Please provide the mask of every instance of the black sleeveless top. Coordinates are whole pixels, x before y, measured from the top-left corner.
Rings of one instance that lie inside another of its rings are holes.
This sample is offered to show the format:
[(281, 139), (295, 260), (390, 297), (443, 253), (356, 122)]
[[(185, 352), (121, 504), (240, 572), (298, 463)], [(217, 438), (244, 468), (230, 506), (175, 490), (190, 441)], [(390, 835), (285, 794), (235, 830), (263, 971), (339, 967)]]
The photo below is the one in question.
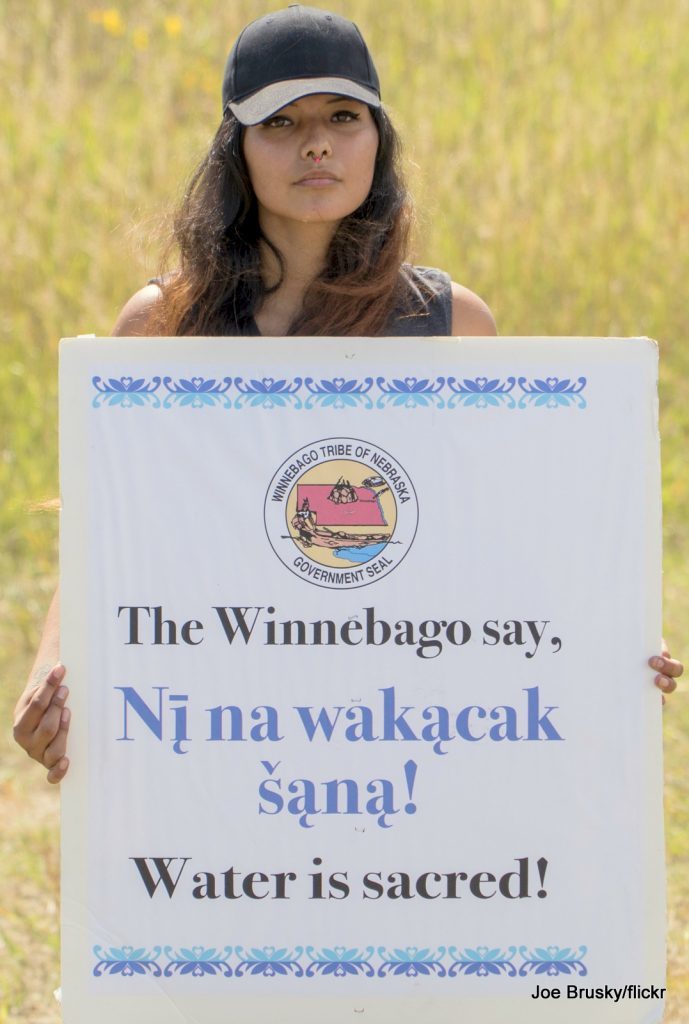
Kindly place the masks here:
[[(451, 280), (447, 273), (439, 269), (405, 264), (400, 271), (408, 286), (406, 300), (393, 311), (382, 336), (452, 336), (452, 305)], [(239, 330), (230, 330), (228, 334), (244, 336), (262, 336), (252, 316)], [(161, 284), (161, 278), (151, 278), (148, 283)]]
[(389, 336), (452, 336), (452, 305), (451, 282), (449, 274), (436, 268), (406, 265), (401, 269), (410, 288), (410, 302), (408, 308), (395, 310), (387, 324), (385, 333)]

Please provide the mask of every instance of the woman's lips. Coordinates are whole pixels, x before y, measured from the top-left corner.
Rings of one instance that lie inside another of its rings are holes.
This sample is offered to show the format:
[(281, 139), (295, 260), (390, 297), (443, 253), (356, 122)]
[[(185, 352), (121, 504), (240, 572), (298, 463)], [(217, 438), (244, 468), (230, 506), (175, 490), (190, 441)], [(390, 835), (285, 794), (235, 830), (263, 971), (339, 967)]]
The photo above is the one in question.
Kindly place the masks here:
[(334, 175), (324, 171), (310, 172), (296, 181), (294, 185), (306, 187), (327, 187), (336, 183), (340, 180)]

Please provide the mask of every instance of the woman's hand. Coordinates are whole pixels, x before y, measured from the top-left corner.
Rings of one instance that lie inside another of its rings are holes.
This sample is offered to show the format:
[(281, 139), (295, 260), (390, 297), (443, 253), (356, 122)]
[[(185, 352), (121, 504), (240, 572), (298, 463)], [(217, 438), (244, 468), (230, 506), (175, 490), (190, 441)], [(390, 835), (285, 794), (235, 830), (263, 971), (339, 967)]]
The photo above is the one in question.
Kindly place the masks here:
[(664, 639), (662, 645), (662, 654), (659, 656), (654, 656), (649, 659), (649, 665), (658, 672), (654, 680), (655, 686), (659, 688), (663, 694), (663, 703), (665, 703), (665, 694), (671, 694), (677, 688), (677, 684), (676, 680), (681, 676), (684, 670), (683, 664), (677, 660), (671, 658)]
[(60, 782), (67, 772), (69, 760), (65, 755), (70, 716), (70, 710), (64, 706), (69, 690), (62, 682), (65, 675), (65, 667), (58, 663), (51, 669), (47, 666), (39, 670), (16, 704), (13, 731), (15, 740), (29, 755), (48, 769), (47, 782), (54, 784)]
[(14, 716), (14, 737), (17, 743), (32, 757), (48, 769), (47, 781), (56, 784), (61, 781), (68, 769), (69, 761), (65, 755), (70, 713), (65, 704), (69, 691), (63, 684), (66, 668), (60, 663), (59, 642), (59, 591), (56, 591), (49, 608), (33, 667), (26, 688), (17, 701)]

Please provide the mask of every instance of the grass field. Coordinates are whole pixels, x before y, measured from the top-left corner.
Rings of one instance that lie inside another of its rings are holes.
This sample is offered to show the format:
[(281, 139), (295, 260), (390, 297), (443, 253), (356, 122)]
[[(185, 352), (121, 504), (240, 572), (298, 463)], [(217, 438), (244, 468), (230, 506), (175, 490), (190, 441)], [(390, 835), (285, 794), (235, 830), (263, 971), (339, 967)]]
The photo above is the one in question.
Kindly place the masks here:
[[(689, 2), (683, 0), (354, 0), (329, 0), (329, 6), (359, 22), (377, 59), (386, 101), (406, 142), (408, 170), (419, 211), (416, 262), (442, 266), (489, 301), (502, 334), (647, 335), (660, 341), (663, 462), (666, 634), (672, 650), (688, 654), (683, 625), (689, 618), (689, 361), (687, 295), (689, 276)], [(282, 4), (244, 0), (221, 4), (203, 0), (126, 0), (117, 7), (96, 7), (79, 0), (0, 0), (0, 173), (2, 244), (0, 248), (0, 477), (2, 548), (0, 555), (0, 716), (6, 724), (0, 739), (0, 1021), (58, 1022), (51, 994), (58, 982), (58, 795), (10, 741), (11, 707), (23, 685), (56, 573), (56, 515), (30, 509), (58, 493), (56, 450), (56, 355), (59, 336), (90, 332), (107, 335), (122, 302), (156, 270), (162, 219), (174, 205), (187, 175), (203, 153), (220, 117), (219, 85), (228, 44), (246, 21)], [(689, 1023), (689, 711), (685, 694), (673, 697), (665, 713), (669, 887), (669, 1023)]]

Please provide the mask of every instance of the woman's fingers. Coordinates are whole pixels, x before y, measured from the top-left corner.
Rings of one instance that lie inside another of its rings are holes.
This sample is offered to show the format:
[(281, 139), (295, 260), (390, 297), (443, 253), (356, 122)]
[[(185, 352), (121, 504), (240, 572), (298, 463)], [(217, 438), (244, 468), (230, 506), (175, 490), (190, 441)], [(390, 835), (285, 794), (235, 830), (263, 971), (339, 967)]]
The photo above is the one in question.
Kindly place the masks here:
[(66, 689), (62, 695), (60, 685), (65, 675), (65, 667), (59, 663), (51, 669), (42, 681), (31, 690), (26, 691), (18, 703), (14, 729), (14, 736), (18, 743), (26, 749), (26, 740), (34, 733), (46, 711), (55, 700), (59, 703), (63, 704), (66, 697)]
[(677, 688), (677, 684), (676, 680), (682, 675), (684, 668), (683, 664), (677, 660), (670, 657), (665, 647), (663, 650), (663, 656), (655, 656), (649, 659), (649, 665), (658, 672), (654, 680), (654, 684), (665, 694), (670, 694)]
[(59, 719), (57, 733), (45, 749), (42, 758), (42, 763), (49, 769), (54, 768), (64, 756), (66, 752), (67, 738), (71, 711), (67, 708), (62, 708)]
[(69, 692), (67, 687), (61, 684), (65, 671), (63, 666), (58, 665), (48, 673), (47, 677), (34, 690), (27, 693), (24, 702), (20, 700), (15, 716), (14, 737), (18, 744), (33, 758), (42, 762), (47, 748), (52, 744), (60, 731), (65, 702)]
[(661, 690), (665, 694), (671, 694), (677, 689), (677, 683), (675, 679), (661, 674), (655, 676), (654, 682), (655, 686)]
[(62, 705), (66, 699), (66, 695), (57, 697), (45, 712), (30, 737), (25, 747), (29, 756), (43, 763), (46, 750), (57, 736), (60, 728), (61, 717), (63, 709)]
[(52, 784), (58, 783), (64, 778), (69, 766), (69, 760), (67, 757), (63, 757), (47, 772), (47, 781)]

